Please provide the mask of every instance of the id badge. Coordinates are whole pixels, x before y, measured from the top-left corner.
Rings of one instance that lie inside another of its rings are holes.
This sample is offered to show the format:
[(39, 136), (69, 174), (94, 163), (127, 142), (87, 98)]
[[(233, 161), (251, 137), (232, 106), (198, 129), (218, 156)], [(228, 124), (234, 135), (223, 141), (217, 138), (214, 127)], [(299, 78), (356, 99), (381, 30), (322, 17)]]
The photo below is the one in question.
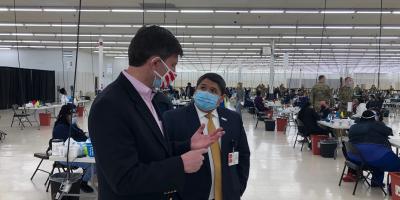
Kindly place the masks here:
[(229, 153), (228, 156), (228, 166), (231, 166), (239, 164), (239, 152), (231, 152), (233, 153)]

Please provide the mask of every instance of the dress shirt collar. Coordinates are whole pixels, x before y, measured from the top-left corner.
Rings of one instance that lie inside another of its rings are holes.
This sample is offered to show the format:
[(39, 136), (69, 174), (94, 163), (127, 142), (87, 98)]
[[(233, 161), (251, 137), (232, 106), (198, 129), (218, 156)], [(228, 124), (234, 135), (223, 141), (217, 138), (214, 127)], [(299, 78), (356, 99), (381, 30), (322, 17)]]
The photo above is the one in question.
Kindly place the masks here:
[(149, 100), (151, 101), (155, 94), (152, 89), (147, 86), (140, 81), (136, 79), (136, 78), (132, 76), (125, 70), (122, 71), (122, 72), (127, 79), (128, 79), (138, 92), (144, 99)]
[[(196, 109), (197, 113), (199, 117), (200, 120), (202, 118), (205, 117), (207, 118), (207, 115), (208, 113), (202, 111), (195, 105), (194, 105)], [(214, 119), (214, 117), (218, 118), (218, 114), (217, 109), (214, 109), (211, 113), (213, 117)]]

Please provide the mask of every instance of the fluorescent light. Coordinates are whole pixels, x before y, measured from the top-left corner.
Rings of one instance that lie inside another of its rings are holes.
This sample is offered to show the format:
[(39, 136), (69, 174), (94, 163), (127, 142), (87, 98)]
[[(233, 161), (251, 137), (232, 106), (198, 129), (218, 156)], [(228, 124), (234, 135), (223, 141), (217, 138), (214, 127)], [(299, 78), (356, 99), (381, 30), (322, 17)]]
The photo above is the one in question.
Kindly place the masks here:
[(286, 10), (285, 13), (292, 14), (315, 14), (320, 12), (316, 10), (315, 10)]
[(400, 26), (383, 26), (383, 29), (400, 29)]
[(0, 50), (10, 50), (12, 48), (0, 47)]
[(34, 34), (34, 36), (48, 37), (53, 37), (57, 35), (55, 34)]
[(9, 8), (9, 11), (19, 11), (34, 12), (39, 12), (43, 11), (42, 9), (34, 8), (14, 8), (16, 9), (12, 8)]
[(361, 14), (382, 14), (380, 13), (385, 14), (389, 14), (392, 12), (390, 11), (381, 11), (383, 12), (379, 11), (356, 11), (356, 13)]
[(14, 35), (19, 36), (33, 36), (33, 34), (31, 33), (14, 33), (10, 34), (13, 35), (16, 36)]
[(285, 39), (298, 39), (296, 38), (300, 39), (304, 39), (306, 37), (302, 36), (283, 36), (280, 38)]
[(146, 12), (151, 13), (179, 13), (179, 10), (146, 10)]
[(74, 9), (63, 9), (49, 8), (44, 8), (43, 11), (48, 12), (75, 12), (78, 10)]
[(320, 13), (331, 14), (351, 14), (356, 12), (353, 10), (326, 10), (324, 11), (320, 11)]
[(113, 58), (118, 59), (126, 59), (127, 57), (128, 56), (121, 57), (123, 56), (116, 56)]
[(259, 36), (260, 39), (278, 39), (281, 37), (279, 36)]
[(330, 36), (327, 38), (332, 39), (351, 39), (351, 37), (349, 36)]
[(187, 26), (183, 25), (161, 25), (161, 27), (168, 28), (184, 28)]
[(299, 29), (321, 29), (324, 27), (322, 26), (298, 26)]
[(354, 29), (380, 29), (380, 27), (378, 26), (355, 26)]
[(353, 36), (352, 39), (375, 39), (375, 37), (359, 36), (361, 37), (355, 36)]
[(104, 27), (104, 25), (88, 24), (80, 24), (80, 27)]
[(74, 34), (56, 34), (56, 36), (61, 37), (65, 36), (66, 37), (75, 37), (78, 35)]
[(256, 39), (259, 37), (257, 36), (236, 36), (237, 39)]
[(230, 43), (213, 43), (214, 45), (219, 46), (229, 46), (232, 44)]
[(188, 25), (187, 28), (213, 28), (213, 26), (209, 26), (199, 25)]
[(258, 14), (262, 14), (275, 13), (284, 13), (284, 10), (251, 10), (250, 13)]
[(268, 26), (242, 26), (242, 28), (255, 29), (259, 29), (268, 28)]
[(191, 38), (212, 38), (212, 36), (208, 36), (204, 35), (203, 36), (199, 35), (192, 35)]
[(52, 25), (50, 24), (25, 24), (25, 26), (32, 27), (48, 27)]
[(0, 23), (0, 28), (2, 26), (6, 27), (13, 26), (23, 26), (23, 24), (21, 23), (16, 23), (18, 24), (12, 23)]
[(51, 24), (51, 26), (56, 27), (77, 27), (77, 25), (75, 24)]
[(245, 10), (215, 10), (215, 13), (249, 13), (249, 11)]
[(220, 28), (224, 29), (235, 28), (240, 28), (240, 26), (228, 26), (230, 25), (226, 26), (222, 25), (216, 25), (218, 26), (214, 26), (214, 28)]
[(392, 14), (400, 14), (400, 11), (392, 11)]
[(270, 28), (272, 28), (275, 29), (273, 28), (278, 29), (295, 29), (296, 27), (297, 26), (282, 25), (272, 25), (270, 26), (268, 27)]
[(122, 37), (122, 35), (114, 34), (101, 34), (102, 37)]
[(214, 10), (180, 10), (181, 13), (214, 13)]
[(123, 27), (128, 28), (132, 27), (132, 25), (120, 24), (108, 24), (104, 26), (107, 27), (118, 27), (125, 28)]
[(7, 8), (0, 8), (0, 11), (9, 11), (9, 9)]
[(112, 10), (108, 9), (81, 9), (82, 12), (109, 12)]
[(327, 26), (324, 28), (329, 29), (353, 29), (353, 26)]
[(214, 38), (223, 39), (232, 39), (236, 37), (234, 36), (214, 36)]
[(140, 13), (144, 12), (143, 9), (113, 9), (110, 11), (115, 12), (121, 12), (136, 13)]

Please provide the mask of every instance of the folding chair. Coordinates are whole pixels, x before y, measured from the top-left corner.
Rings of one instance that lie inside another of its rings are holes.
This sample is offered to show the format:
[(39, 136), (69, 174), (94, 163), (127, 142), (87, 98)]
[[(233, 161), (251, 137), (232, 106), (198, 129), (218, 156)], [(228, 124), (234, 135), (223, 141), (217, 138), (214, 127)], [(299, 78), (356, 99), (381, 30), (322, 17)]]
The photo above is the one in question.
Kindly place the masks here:
[(295, 123), (297, 127), (297, 131), (298, 129), (294, 143), (293, 148), (295, 148), (297, 142), (299, 142), (298, 140), (298, 136), (300, 136), (304, 139), (303, 140), (301, 148), (301, 152), (303, 148), (305, 143), (307, 143), (308, 146), (309, 144), (310, 146), (311, 142), (307, 136), (304, 124), (303, 123), (300, 119), (295, 119)]
[[(349, 142), (346, 142), (342, 141), (342, 148), (343, 154), (346, 160), (345, 159), (345, 164), (342, 173), (340, 177), (339, 186), (341, 186), (343, 176), (346, 169), (346, 167), (351, 169), (355, 171), (356, 173), (356, 180), (352, 195), (353, 194), (354, 196), (358, 185), (358, 182), (361, 180), (365, 181), (368, 185), (369, 187), (371, 186), (367, 179), (372, 170), (372, 168), (366, 164), (365, 160), (361, 153), (359, 151), (356, 146), (355, 146)], [(360, 162), (359, 163), (355, 163), (355, 162), (350, 160), (348, 156), (348, 153), (350, 153), (358, 158), (359, 158)], [(385, 195), (386, 196), (387, 194), (384, 189), (381, 185), (381, 189)], [(364, 172), (368, 172), (367, 176), (364, 176)]]
[(18, 125), (21, 126), (21, 130), (23, 128), (25, 128), (24, 122), (28, 122), (32, 127), (32, 124), (29, 119), (28, 116), (30, 116), (30, 114), (27, 114), (25, 110), (20, 113), (18, 113), (18, 108), (20, 107), (16, 104), (14, 104), (13, 106), (12, 104), (12, 109), (14, 114), (13, 115), (11, 126), (12, 127), (16, 117), (19, 123)]
[(258, 124), (259, 121), (263, 121), (264, 122), (267, 117), (266, 116), (264, 112), (260, 112), (256, 106), (254, 106), (255, 109), (256, 121), (257, 119), (255, 128), (257, 128)]

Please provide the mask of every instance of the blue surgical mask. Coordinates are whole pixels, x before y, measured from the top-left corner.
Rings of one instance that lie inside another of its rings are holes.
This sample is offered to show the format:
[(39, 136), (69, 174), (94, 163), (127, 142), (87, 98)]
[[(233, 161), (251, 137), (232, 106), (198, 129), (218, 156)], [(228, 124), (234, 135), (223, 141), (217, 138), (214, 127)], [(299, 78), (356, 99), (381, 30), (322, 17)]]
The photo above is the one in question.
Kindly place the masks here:
[(197, 107), (201, 110), (207, 112), (214, 110), (218, 105), (219, 96), (206, 91), (196, 91), (196, 93), (194, 95), (194, 102)]

